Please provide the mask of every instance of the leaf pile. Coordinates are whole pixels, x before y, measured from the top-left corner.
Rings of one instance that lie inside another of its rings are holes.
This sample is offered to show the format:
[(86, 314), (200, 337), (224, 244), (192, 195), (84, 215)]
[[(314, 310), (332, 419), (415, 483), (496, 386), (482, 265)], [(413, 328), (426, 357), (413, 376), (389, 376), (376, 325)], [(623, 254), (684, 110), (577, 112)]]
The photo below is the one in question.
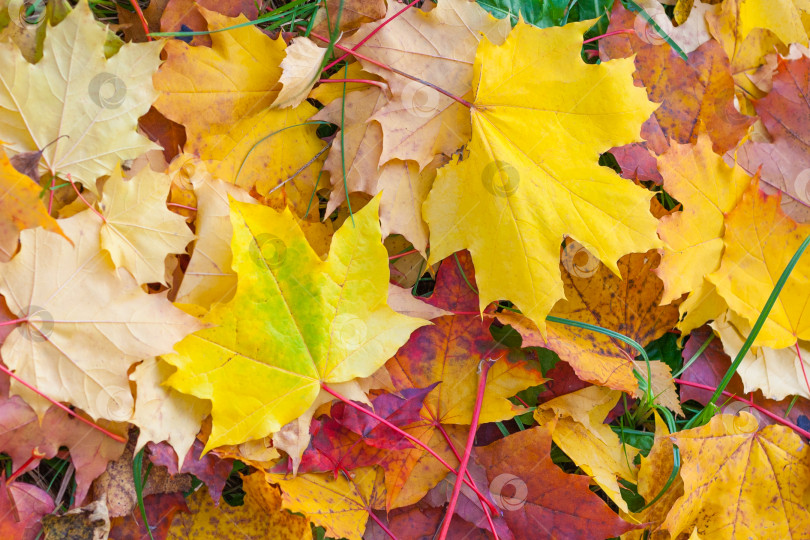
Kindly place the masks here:
[(136, 4), (56, 0), (45, 4), (0, 0), (0, 459), (3, 538), (395, 538), (810, 538), (810, 419), (810, 258), (802, 255), (810, 235), (810, 4), (799, 0), (646, 1), (460, 0), (404, 4), (389, 0), (296, 1), (274, 8), (248, 1), (168, 0)]

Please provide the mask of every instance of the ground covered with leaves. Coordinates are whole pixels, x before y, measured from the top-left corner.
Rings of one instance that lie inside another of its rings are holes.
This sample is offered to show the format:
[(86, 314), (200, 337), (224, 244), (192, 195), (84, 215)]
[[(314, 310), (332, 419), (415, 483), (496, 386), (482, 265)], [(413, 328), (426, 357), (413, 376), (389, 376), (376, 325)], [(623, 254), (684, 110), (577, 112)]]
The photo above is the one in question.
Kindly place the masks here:
[(379, 539), (460, 538), (810, 539), (810, 255), (803, 255), (810, 239), (810, 4), (805, 0), (480, 0), (414, 0), (298, 0), (278, 4), (241, 0), (0, 0), (0, 537), (32, 539), (316, 538)]

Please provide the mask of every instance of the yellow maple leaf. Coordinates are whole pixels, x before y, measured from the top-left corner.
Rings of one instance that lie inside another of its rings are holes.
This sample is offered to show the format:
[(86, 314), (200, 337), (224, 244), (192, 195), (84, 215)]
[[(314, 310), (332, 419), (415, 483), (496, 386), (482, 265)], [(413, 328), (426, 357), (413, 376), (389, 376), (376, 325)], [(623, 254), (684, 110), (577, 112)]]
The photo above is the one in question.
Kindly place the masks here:
[(311, 40), (304, 36), (299, 36), (293, 40), (286, 50), (286, 55), (280, 66), (283, 70), (279, 81), (283, 86), (277, 97), (273, 102), (272, 106), (277, 108), (292, 107), (299, 105), (308, 95), (310, 91), (319, 78), (326, 49), (319, 47)]
[[(749, 325), (753, 326), (778, 280), (798, 247), (810, 233), (810, 225), (800, 225), (785, 215), (780, 206), (781, 195), (767, 195), (760, 190), (758, 180), (754, 178), (737, 207), (726, 216), (724, 243), (725, 248), (720, 267), (707, 278), (732, 310), (746, 319)], [(778, 349), (793, 346), (799, 339), (810, 340), (810, 258), (805, 256), (800, 259), (787, 280), (754, 344)]]
[[(273, 40), (252, 24), (231, 30), (211, 33), (212, 47), (193, 47), (180, 40), (169, 40), (163, 48), (168, 58), (154, 77), (155, 87), (161, 92), (154, 106), (168, 118), (185, 126), (189, 132), (189, 141), (208, 130), (229, 130), (235, 120), (259, 112), (271, 105), (278, 95), (278, 83), (281, 72), (280, 64), (284, 56), (285, 44), (281, 37)], [(247, 22), (247, 18), (242, 16), (231, 18), (198, 6), (197, 8), (208, 23), (208, 30), (213, 31)]]
[[(654, 232), (658, 222), (649, 212), (651, 193), (619, 177), (614, 171), (598, 165), (600, 152), (638, 140), (640, 127), (656, 107), (646, 99), (646, 91), (632, 85), (633, 61), (627, 58), (590, 66), (580, 60), (582, 36), (591, 23), (587, 22), (542, 30), (519, 22), (502, 47), (483, 40), (478, 49), (475, 67), (475, 101), (471, 110), (473, 130), (468, 157), (441, 168), (422, 211), (431, 230), (431, 264), (467, 247), (471, 252), (480, 289), (480, 309), (495, 300), (510, 299), (544, 332), (545, 318), (556, 301), (564, 296), (558, 267), (560, 244), (566, 234), (575, 238), (618, 275), (617, 259), (628, 252), (643, 252), (662, 245)], [(539, 53), (545, 56), (542, 65), (536, 62)], [(543, 96), (540, 100), (528, 100), (527, 96)]]
[(617, 476), (631, 482), (636, 482), (637, 471), (632, 464), (638, 450), (622, 443), (609, 426), (603, 423), (608, 414), (618, 402), (622, 392), (598, 386), (589, 386), (580, 390), (560, 396), (538, 406), (534, 414), (535, 419), (542, 425), (548, 423), (550, 419), (557, 418), (557, 422), (552, 434), (553, 441), (580, 467), (591, 476), (617, 506), (625, 512), (629, 512), (626, 501), (621, 497)]
[(10, 143), (9, 151), (14, 153), (44, 150), (40, 159), (39, 172), (68, 175), (95, 193), (97, 178), (110, 173), (119, 161), (135, 158), (149, 149), (160, 148), (137, 132), (138, 118), (146, 113), (157, 95), (152, 83), (152, 74), (159, 68), (161, 42), (124, 44), (114, 56), (105, 59), (104, 46), (107, 30), (95, 20), (86, 1), (81, 1), (61, 23), (47, 31), (42, 60), (35, 64), (29, 64), (15, 47), (8, 43), (0, 43), (0, 139)]
[[(281, 213), (260, 205), (231, 202), (233, 267), (238, 275), (237, 291), (230, 303), (214, 305), (201, 321), (213, 325), (190, 336), (175, 347), (178, 354), (163, 356), (179, 369), (168, 382), (179, 390), (212, 401), (213, 425), (207, 448), (261, 438), (277, 430), (306, 411), (321, 390), (321, 382), (337, 383), (371, 375), (405, 343), (413, 330), (430, 323), (395, 313), (387, 304), (389, 271), (386, 251), (381, 242), (378, 217), (379, 197), (360, 211), (335, 234), (326, 262), (315, 253), (289, 209)], [(247, 386), (238, 382), (245, 376), (252, 382)]]
[(717, 415), (705, 426), (676, 433), (670, 437), (680, 450), (681, 460), (680, 474), (684, 485), (684, 495), (673, 504), (664, 524), (674, 538), (694, 527), (705, 537), (719, 540), (742, 538), (805, 538), (810, 527), (810, 516), (805, 491), (810, 479), (810, 448), (794, 432), (783, 426), (770, 425), (759, 431), (756, 419), (746, 411), (736, 415)]
[(664, 189), (682, 204), (684, 209), (661, 218), (658, 229), (658, 234), (666, 244), (656, 273), (664, 281), (664, 293), (660, 303), (668, 304), (686, 292), (690, 292), (700, 285), (705, 275), (718, 268), (723, 250), (724, 215), (734, 208), (751, 182), (751, 177), (738, 166), (730, 167), (712, 149), (712, 143), (708, 135), (701, 133), (694, 145), (683, 145), (672, 142), (668, 151), (658, 158), (658, 167), (664, 180)]
[(41, 189), (30, 178), (16, 170), (0, 146), (0, 261), (4, 262), (10, 259), (17, 250), (20, 230), (40, 226), (57, 233), (61, 233), (58, 223), (48, 214), (42, 200), (39, 196)]
[[(1, 349), (4, 363), (20, 377), (53, 399), (71, 403), (95, 418), (123, 421), (130, 419), (133, 403), (126, 372), (132, 364), (143, 359), (170, 352), (175, 343), (201, 327), (197, 321), (174, 307), (164, 294), (146, 294), (126, 271), (116, 271), (108, 255), (101, 250), (99, 240), (100, 219), (88, 210), (58, 223), (74, 245), (61, 236), (41, 228), (24, 230), (21, 234), (22, 249), (10, 262), (0, 264), (0, 291), (14, 315), (26, 320), (8, 336)], [(12, 394), (19, 394), (42, 416), (48, 408), (49, 402), (12, 380)]]
[(184, 253), (186, 247), (195, 237), (186, 224), (183, 217), (168, 210), (166, 203), (172, 181), (168, 175), (151, 170), (148, 166), (143, 168), (131, 179), (123, 179), (120, 166), (116, 166), (110, 178), (105, 182), (99, 206), (104, 219), (100, 232), (101, 247), (109, 252), (116, 267), (123, 267), (130, 271), (138, 283), (166, 283), (165, 259), (170, 254)]
[(243, 505), (235, 506), (214, 501), (205, 486), (191, 494), (187, 500), (190, 513), (178, 513), (173, 520), (166, 536), (168, 540), (178, 540), (192, 538), (232, 538), (237, 530), (241, 540), (256, 540), (268, 538), (268, 534), (279, 540), (307, 540), (312, 538), (309, 519), (291, 513), (282, 509), (282, 500), (278, 488), (270, 485), (265, 481), (263, 473), (257, 472), (241, 478), (245, 495)]
[(316, 524), (325, 527), (328, 536), (353, 540), (361, 540), (371, 511), (384, 507), (385, 491), (382, 487), (381, 471), (374, 467), (364, 467), (352, 470), (352, 479), (347, 479), (344, 475), (320, 474), (309, 473), (290, 478), (280, 474), (266, 474), (267, 481), (279, 484), (282, 490), (283, 508), (309, 516)]

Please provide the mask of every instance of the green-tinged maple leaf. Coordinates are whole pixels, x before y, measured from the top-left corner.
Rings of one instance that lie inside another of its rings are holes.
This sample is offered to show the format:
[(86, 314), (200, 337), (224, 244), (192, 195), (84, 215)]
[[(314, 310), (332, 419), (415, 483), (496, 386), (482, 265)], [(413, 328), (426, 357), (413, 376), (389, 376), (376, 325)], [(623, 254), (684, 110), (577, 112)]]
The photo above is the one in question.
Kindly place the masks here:
[(168, 382), (178, 390), (212, 401), (213, 426), (207, 448), (260, 438), (276, 431), (308, 409), (320, 391), (321, 383), (338, 383), (373, 374), (404, 343), (415, 329), (430, 323), (396, 313), (387, 305), (388, 274), (386, 250), (381, 242), (378, 214), (379, 197), (359, 212), (336, 233), (326, 262), (318, 257), (288, 209), (283, 214), (266, 207), (233, 201), (231, 205), (233, 265), (238, 277), (237, 293), (228, 304), (215, 304), (202, 321), (215, 326), (197, 332), (176, 346), (177, 354), (164, 357), (180, 369)]
[(146, 113), (158, 94), (152, 83), (152, 75), (160, 64), (161, 41), (124, 44), (115, 55), (107, 60), (104, 48), (107, 32), (94, 18), (87, 3), (82, 0), (58, 26), (48, 29), (42, 59), (36, 64), (28, 63), (14, 45), (0, 42), (0, 140), (7, 142), (14, 153), (42, 151), (39, 167), (40, 172), (68, 175), (95, 193), (97, 177), (110, 174), (118, 161), (135, 158), (144, 152), (157, 147), (137, 131), (138, 118)]
[(655, 233), (657, 222), (648, 210), (651, 194), (598, 164), (600, 152), (638, 140), (640, 127), (656, 107), (646, 99), (644, 90), (632, 85), (633, 60), (622, 59), (591, 66), (581, 61), (582, 34), (592, 24), (588, 22), (541, 30), (519, 22), (501, 47), (484, 40), (479, 44), (475, 65), (475, 99), (471, 110), (473, 131), (468, 157), (441, 168), (423, 210), (431, 232), (431, 264), (465, 247), (471, 252), (480, 288), (480, 309), (494, 300), (509, 299), (545, 332), (545, 317), (564, 293), (558, 267), (560, 243), (567, 234), (581, 243), (618, 275), (617, 259), (628, 252), (644, 252), (661, 244)]

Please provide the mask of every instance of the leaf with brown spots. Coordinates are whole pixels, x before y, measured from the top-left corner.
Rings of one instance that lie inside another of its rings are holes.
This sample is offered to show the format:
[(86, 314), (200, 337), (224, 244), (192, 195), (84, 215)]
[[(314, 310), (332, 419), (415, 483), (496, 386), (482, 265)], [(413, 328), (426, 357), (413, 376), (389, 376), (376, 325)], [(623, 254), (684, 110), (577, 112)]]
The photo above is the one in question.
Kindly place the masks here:
[(323, 526), (326, 530), (328, 536), (353, 540), (361, 540), (371, 511), (383, 507), (385, 498), (384, 490), (380, 489), (382, 474), (376, 468), (368, 467), (354, 470), (350, 479), (343, 475), (335, 477), (330, 474), (305, 474), (289, 478), (276, 474), (267, 474), (267, 481), (279, 484), (282, 491), (283, 508), (310, 516), (315, 524)]
[[(653, 272), (661, 257), (654, 251), (623, 256), (618, 262), (621, 278), (615, 275), (579, 244), (570, 241), (563, 251), (562, 263), (566, 300), (559, 301), (551, 312), (552, 316), (588, 323), (621, 333), (644, 346), (661, 336), (678, 321), (677, 303), (665, 306), (658, 305), (663, 293), (663, 283)], [(581, 379), (595, 384), (633, 393), (638, 392), (638, 383), (633, 373), (633, 359), (639, 353), (625, 343), (597, 332), (586, 331), (559, 323), (548, 323), (548, 340), (544, 340), (538, 329), (526, 318), (521, 315), (505, 311), (498, 314), (498, 319), (513, 326), (523, 337), (523, 346), (539, 346), (551, 349), (572, 366)], [(666, 405), (677, 410), (677, 400)], [(646, 369), (642, 367), (641, 372), (646, 376)]]
[(280, 540), (302, 540), (311, 539), (311, 531), (308, 518), (295, 515), (282, 508), (282, 499), (278, 489), (266, 482), (263, 473), (257, 472), (243, 477), (244, 501), (243, 506), (231, 506), (227, 504), (216, 505), (209, 496), (205, 487), (194, 492), (187, 499), (190, 514), (181, 513), (175, 516), (167, 536), (167, 540), (231, 538), (237, 530), (240, 539), (249, 540), (268, 539), (268, 533), (272, 530), (272, 538)]
[[(754, 120), (741, 114), (734, 106), (734, 84), (728, 58), (716, 41), (708, 41), (689, 54), (686, 62), (661, 37), (625, 33), (600, 40), (600, 50), (604, 59), (626, 58), (635, 54), (635, 84), (646, 86), (650, 101), (662, 103), (642, 128), (642, 135), (648, 142), (648, 146), (658, 154), (663, 153), (671, 140), (683, 144), (695, 142), (701, 123), (705, 126), (717, 152), (724, 152), (736, 146)], [(637, 22), (637, 16), (630, 12), (617, 0), (614, 6), (608, 31), (633, 29)]]
[(525, 430), (511, 435), (493, 444), (475, 449), (475, 455), (478, 462), (485, 467), (490, 484), (490, 490), (497, 504), (505, 510), (504, 518), (516, 538), (605, 538), (622, 534), (634, 528), (619, 517), (595, 494), (589, 490), (589, 478), (585, 476), (566, 474), (551, 459), (551, 443), (555, 422), (552, 418), (546, 425)]
[(674, 434), (669, 438), (680, 448), (681, 462), (680, 474), (684, 484), (684, 495), (673, 504), (664, 525), (673, 538), (696, 527), (701, 536), (718, 540), (744, 538), (776, 538), (791, 539), (806, 538), (810, 525), (810, 511), (805, 493), (810, 477), (810, 447), (796, 434), (784, 426), (767, 426), (761, 430), (752, 414), (741, 412), (738, 416), (725, 414), (714, 417), (707, 425)]

